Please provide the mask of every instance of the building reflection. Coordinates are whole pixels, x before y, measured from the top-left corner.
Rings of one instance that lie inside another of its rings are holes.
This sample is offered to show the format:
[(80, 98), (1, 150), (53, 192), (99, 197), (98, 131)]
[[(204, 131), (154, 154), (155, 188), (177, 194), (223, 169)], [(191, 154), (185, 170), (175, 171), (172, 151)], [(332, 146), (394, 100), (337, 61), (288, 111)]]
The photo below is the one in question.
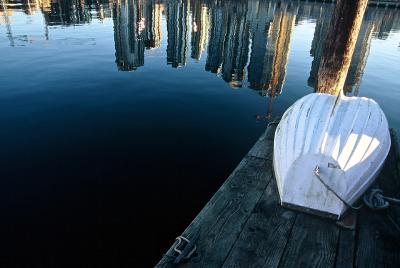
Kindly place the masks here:
[(91, 22), (93, 18), (101, 20), (107, 18), (111, 18), (111, 13), (113, 0), (16, 0), (12, 1), (6, 0), (1, 0), (3, 5), (9, 5), (8, 9), (22, 10), (26, 15), (33, 15), (40, 11), (43, 14), (46, 25), (77, 25)]
[(249, 25), (247, 21), (248, 11), (247, 1), (238, 1), (233, 4), (229, 1), (224, 5), (224, 10), (227, 14), (226, 19), (226, 36), (224, 42), (222, 54), (222, 71), (221, 69), (222, 78), (234, 88), (241, 87), (246, 74), (245, 73), (245, 68), (247, 64), (249, 51)]
[(200, 1), (193, 1), (191, 4), (192, 23), (191, 42), (191, 58), (198, 60), (200, 59), (205, 47), (208, 36), (209, 26), (209, 16), (208, 7)]
[(157, 0), (153, 0), (149, 1), (145, 1), (144, 7), (145, 9), (144, 13), (145, 25), (144, 31), (145, 29), (145, 47), (148, 49), (157, 48), (161, 46), (162, 34), (161, 22), (162, 18), (163, 6), (161, 2)]
[(143, 2), (141, 1), (118, 0), (114, 3), (113, 12), (115, 50), (116, 62), (119, 70), (126, 71), (130, 71), (135, 70), (139, 67), (144, 65), (144, 36), (143, 29), (144, 31)]
[(266, 119), (272, 119), (272, 107), (274, 98), (280, 95), (282, 91), (286, 76), (286, 72), (289, 54), (291, 35), (293, 31), (297, 12), (297, 6), (294, 6), (290, 3), (260, 2), (252, 6), (252, 22), (251, 27), (252, 37), (252, 41), (250, 62), (248, 68), (248, 77), (249, 87), (255, 90), (259, 91), (260, 95), (268, 97), (268, 109)]
[(169, 64), (175, 68), (180, 67), (186, 65), (187, 59), (188, 50), (188, 46), (189, 18), (189, 12), (190, 4), (189, 0), (167, 0), (166, 5), (166, 16), (168, 37), (167, 52), (167, 64)]
[(15, 46), (13, 36), (10, 20), (9, 18), (13, 15), (13, 11), (9, 8), (8, 4), (9, 4), (7, 0), (0, 0), (1, 5), (0, 14), (0, 25), (5, 25), (6, 29), (6, 33), (8, 40), (9, 38), (10, 46), (14, 47)]
[(331, 18), (334, 9), (334, 5), (330, 5), (325, 8), (321, 8), (318, 15), (314, 32), (314, 35), (311, 46), (310, 54), (313, 58), (311, 68), (310, 75), (307, 81), (310, 87), (316, 88), (317, 84), (317, 78), (319, 67), (321, 62), (324, 45), (327, 35), (329, 28)]
[(251, 53), (250, 62), (248, 68), (248, 79), (250, 88), (257, 90), (268, 90), (269, 86), (269, 82), (271, 75), (272, 68), (271, 64), (274, 56), (270, 50), (272, 46), (267, 47), (267, 43), (271, 42), (270, 37), (271, 37), (270, 33), (271, 25), (274, 19), (274, 14), (276, 7), (276, 3), (272, 2), (253, 2), (250, 7), (251, 19), (250, 30), (252, 35), (251, 44)]
[(366, 13), (357, 39), (352, 58), (348, 72), (345, 82), (344, 88), (344, 92), (353, 92), (354, 95), (358, 95), (361, 82), (362, 75), (363, 75), (370, 49), (371, 41), (373, 32), (375, 27), (374, 22), (370, 18), (370, 16)]
[(376, 7), (374, 8), (368, 8), (365, 17), (366, 17), (374, 22), (375, 26), (373, 32), (374, 37), (379, 39), (386, 40), (389, 35), (390, 31), (400, 31), (400, 17), (398, 9), (394, 9), (380, 8)]
[(259, 8), (265, 9), (257, 12), (259, 14), (269, 14), (266, 16), (261, 15), (259, 23), (255, 23), (253, 28), (252, 53), (250, 63), (248, 68), (250, 88), (257, 90), (261, 90), (263, 95), (266, 95), (272, 98), (281, 94), (286, 76), (286, 72), (289, 55), (291, 35), (294, 28), (294, 24), (298, 8), (290, 3), (275, 4), (268, 3), (268, 5), (259, 5)]
[(205, 70), (214, 73), (218, 73), (221, 71), (222, 61), (222, 57), (224, 42), (226, 34), (227, 26), (226, 28), (227, 20), (227, 14), (224, 12), (221, 1), (217, 1), (212, 7), (210, 11), (210, 26), (208, 46), (208, 53), (206, 61)]
[[(247, 86), (272, 100), (282, 93), (286, 78), (292, 34), (295, 26), (306, 22), (315, 22), (315, 28), (310, 50), (311, 58), (311, 69), (306, 83), (314, 89), (317, 83), (317, 76), (334, 5), (318, 2), (252, 0), (79, 0), (1, 0), (0, 24), (5, 26), (7, 36), (12, 47), (15, 37), (10, 20), (16, 10), (29, 14), (43, 13), (47, 40), (49, 27), (60, 25), (65, 26), (90, 23), (95, 19), (101, 21), (109, 19), (114, 25), (115, 61), (120, 71), (132, 71), (144, 65), (145, 50), (162, 47), (163, 30), (162, 23), (165, 18), (167, 33), (166, 60), (174, 68), (187, 65), (189, 49), (191, 58), (197, 61), (206, 54), (205, 71), (217, 74), (233, 88)], [(345, 91), (357, 94), (367, 62), (371, 41), (375, 39), (386, 39), (391, 31), (400, 31), (400, 15), (397, 9), (370, 7), (366, 11), (345, 84)]]

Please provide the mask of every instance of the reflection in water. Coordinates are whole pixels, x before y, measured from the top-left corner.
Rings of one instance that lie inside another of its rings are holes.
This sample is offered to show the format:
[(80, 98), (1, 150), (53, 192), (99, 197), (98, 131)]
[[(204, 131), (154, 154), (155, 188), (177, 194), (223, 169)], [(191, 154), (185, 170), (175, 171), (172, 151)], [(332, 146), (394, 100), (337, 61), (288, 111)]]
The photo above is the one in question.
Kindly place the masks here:
[(328, 5), (320, 10), (318, 16), (316, 20), (316, 25), (312, 42), (310, 53), (313, 58), (310, 74), (308, 81), (308, 85), (311, 87), (316, 88), (317, 84), (318, 72), (322, 57), (323, 50), (324, 46), (324, 42), (326, 39), (329, 28), (330, 22), (334, 7), (334, 5)]
[(223, 42), (226, 35), (226, 21), (225, 17), (227, 16), (222, 9), (221, 2), (218, 1), (212, 8), (210, 12), (210, 30), (208, 46), (208, 53), (205, 68), (206, 71), (210, 71), (213, 73), (219, 73), (222, 63)]
[(2, 8), (0, 11), (0, 14), (1, 16), (4, 20), (5, 21), (0, 24), (5, 24), (6, 26), (7, 32), (7, 36), (10, 42), (10, 46), (15, 46), (10, 23), (9, 17), (12, 16), (12, 10), (9, 9), (7, 5), (6, 0), (1, 0)]
[(145, 7), (144, 15), (144, 22), (145, 46), (147, 49), (156, 48), (160, 47), (161, 43), (162, 35), (161, 24), (163, 8), (162, 4), (157, 0), (153, 0), (149, 1), (145, 1), (144, 9)]
[(276, 2), (262, 2), (258, 5), (253, 6), (251, 14), (257, 16), (252, 19), (251, 29), (252, 35), (252, 41), (250, 63), (248, 67), (248, 80), (252, 89), (259, 90), (261, 95), (269, 97), (269, 109), (267, 118), (272, 118), (272, 100), (281, 93), (284, 83), (286, 75), (286, 68), (289, 56), (290, 40), (293, 29), (298, 7), (288, 3), (277, 4)]
[[(257, 25), (259, 30), (264, 26), (264, 30), (267, 34), (259, 44), (253, 37), (253, 42), (254, 49), (258, 49), (259, 53), (252, 55), (249, 67), (249, 80), (251, 88), (255, 89), (264, 90), (263, 94), (272, 97), (280, 94), (282, 90), (286, 75), (286, 68), (289, 56), (290, 40), (292, 31), (293, 31), (297, 8), (285, 2), (277, 7), (271, 7), (274, 11), (271, 18), (268, 23), (266, 28), (266, 24)], [(256, 76), (251, 75), (252, 72), (256, 73), (261, 72)], [(259, 61), (260, 56), (264, 61)]]
[(195, 1), (191, 4), (192, 10), (191, 9), (192, 17), (192, 22), (191, 45), (191, 57), (194, 59), (199, 60), (203, 51), (205, 47), (208, 35), (209, 27), (209, 15), (207, 6), (202, 5), (201, 1)]
[(162, 35), (161, 26), (161, 19), (162, 7), (160, 3), (154, 0), (150, 1), (145, 1), (141, 0), (137, 1), (123, 0), (119, 0), (114, 3), (113, 8), (114, 36), (116, 53), (116, 62), (119, 70), (126, 71), (130, 71), (135, 70), (139, 67), (144, 65), (144, 55), (145, 47), (148, 49), (160, 47)]
[(142, 14), (140, 6), (141, 2), (137, 1), (122, 0), (116, 2), (114, 5), (114, 14), (113, 18), (114, 24), (114, 33), (116, 54), (116, 60), (119, 70), (126, 71), (136, 70), (139, 67), (144, 65), (144, 35), (140, 25), (142, 18)]
[(39, 0), (30, 0), (32, 2), (36, 2), (40, 8), (45, 17), (46, 21), (48, 25), (76, 25), (80, 24), (89, 23), (92, 21), (93, 14), (96, 14), (95, 18), (102, 20), (103, 19), (111, 16), (110, 11), (112, 0), (109, 4), (107, 1), (94, 1), (74, 0), (52, 1), (47, 0), (43, 1)]
[(249, 43), (249, 28), (247, 23), (247, 6), (244, 1), (238, 1), (238, 3), (234, 5), (224, 5), (224, 11), (227, 16), (223, 17), (226, 21), (225, 39), (219, 41), (223, 41), (223, 47), (221, 52), (222, 58), (222, 71), (221, 71), (223, 79), (233, 87), (241, 87), (241, 83), (245, 76), (245, 67), (248, 61)]
[(166, 4), (167, 6), (166, 10), (167, 22), (168, 39), (167, 52), (167, 63), (172, 65), (173, 68), (180, 67), (186, 65), (187, 57), (187, 46), (189, 22), (189, 7), (190, 5), (189, 0), (168, 0)]
[[(14, 9), (23, 10), (27, 15), (39, 11), (43, 14), (45, 25), (45, 35), (48, 40), (48, 26), (59, 25), (73, 25), (90, 23), (94, 18), (101, 21), (111, 17), (114, 25), (114, 35), (116, 63), (120, 71), (132, 71), (144, 65), (145, 49), (160, 48), (162, 39), (162, 16), (166, 17), (167, 39), (166, 57), (168, 64), (175, 68), (183, 66), (187, 64), (190, 38), (191, 53), (190, 57), (198, 61), (206, 50), (205, 70), (220, 75), (232, 88), (242, 87), (245, 81), (251, 89), (259, 90), (261, 95), (273, 98), (281, 94), (285, 82), (286, 72), (289, 56), (291, 36), (295, 26), (306, 20), (314, 20), (316, 25), (310, 52), (313, 59), (307, 85), (315, 88), (325, 41), (334, 7), (334, 4), (306, 3), (295, 1), (228, 0), (224, 1), (164, 0), (43, 0), (1, 0), (0, 23), (5, 26), (10, 45), (14, 47), (16, 38), (13, 33), (10, 21)], [(371, 7), (366, 11), (345, 84), (345, 92), (358, 94), (363, 72), (366, 64), (372, 38), (386, 39), (391, 31), (400, 31), (400, 17), (396, 10)], [(29, 40), (29, 35), (20, 40)]]
[(352, 92), (354, 87), (354, 95), (358, 95), (360, 85), (362, 76), (366, 65), (367, 59), (369, 53), (372, 35), (374, 27), (374, 22), (368, 19), (368, 13), (366, 12), (363, 22), (361, 26), (352, 58), (346, 79), (344, 87), (344, 92)]
[[(2, 52), (0, 105), (3, 109), (0, 121), (5, 128), (0, 131), (5, 166), (1, 168), (4, 219), (2, 256), (26, 262), (47, 261), (51, 263), (42, 267), (54, 267), (56, 262), (76, 262), (80, 257), (93, 266), (116, 267), (126, 265), (145, 267), (155, 264), (168, 246), (207, 199), (232, 169), (265, 127), (250, 117), (265, 110), (266, 119), (281, 114), (296, 98), (313, 91), (334, 5), (304, 1), (228, 0), (0, 0), (0, 48)], [(362, 82), (361, 94), (378, 99), (395, 128), (400, 126), (396, 110), (399, 100), (397, 76), (400, 30), (400, 10), (370, 7), (366, 12), (358, 37), (345, 85), (348, 94), (357, 94)], [(187, 214), (178, 214), (170, 210), (167, 203), (180, 204)], [(249, 89), (220, 92), (228, 87)], [(160, 218), (165, 219), (162, 225), (158, 224)], [(17, 222), (25, 222), (19, 229)], [(144, 259), (147, 265), (138, 265)], [(177, 70), (171, 67), (186, 66)]]
[[(366, 64), (366, 60), (368, 56), (370, 44), (371, 42), (372, 32), (374, 28), (374, 22), (371, 18), (372, 13), (377, 9), (367, 9), (358, 36), (356, 44), (350, 65), (344, 86), (344, 92), (350, 93), (354, 90), (353, 94), (357, 95), (361, 80), (362, 75)], [(309, 78), (308, 79), (308, 85), (314, 88), (317, 87), (318, 71), (321, 61), (326, 38), (329, 30), (330, 19), (333, 13), (334, 5), (328, 5), (326, 8), (322, 9), (317, 20), (314, 36), (310, 53), (313, 57), (312, 65)]]

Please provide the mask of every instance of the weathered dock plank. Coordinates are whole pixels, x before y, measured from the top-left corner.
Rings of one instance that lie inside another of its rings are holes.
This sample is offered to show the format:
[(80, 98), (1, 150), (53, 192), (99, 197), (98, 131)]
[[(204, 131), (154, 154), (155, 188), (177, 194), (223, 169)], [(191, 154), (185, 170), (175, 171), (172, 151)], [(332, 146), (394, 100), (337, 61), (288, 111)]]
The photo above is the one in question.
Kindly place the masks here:
[[(385, 162), (385, 164), (379, 177), (379, 186), (383, 191), (385, 196), (392, 197), (399, 197), (400, 193), (400, 157), (399, 146), (397, 138), (397, 134), (395, 130), (391, 129), (390, 131), (391, 135), (392, 145), (388, 156)], [(400, 206), (391, 206), (389, 210), (387, 211), (390, 217), (395, 221), (398, 226), (400, 226)]]
[(336, 256), (335, 267), (340, 268), (349, 268), (354, 267), (355, 249), (355, 244), (356, 232), (355, 230), (341, 229), (339, 231), (339, 239), (338, 243)]
[(336, 250), (339, 234), (339, 229), (334, 221), (300, 213), (297, 216), (297, 217), (286, 248), (279, 267), (334, 267)]
[(386, 212), (381, 212), (371, 211), (367, 209), (363, 209), (360, 213), (359, 220), (357, 244), (357, 249), (355, 265), (357, 267), (399, 267), (400, 264), (399, 259), (400, 255), (399, 253), (400, 245), (395, 246), (398, 241), (392, 241), (396, 238), (393, 235), (393, 227), (387, 217), (385, 216)]
[(357, 248), (355, 264), (356, 267), (383, 267), (383, 255), (384, 245), (380, 235), (378, 223), (378, 219), (380, 216), (365, 210), (361, 212), (360, 211), (358, 231)]
[[(261, 197), (272, 177), (272, 162), (254, 151), (246, 156), (204, 208), (183, 233), (182, 236), (192, 238), (197, 232), (199, 237), (197, 244), (197, 256), (180, 265), (183, 267), (220, 267), (223, 263), (241, 232), (253, 209)], [(159, 267), (168, 267), (172, 265), (170, 256), (174, 254), (172, 246), (167, 253), (157, 265)], [(255, 145), (258, 146), (266, 141), (267, 130)], [(266, 148), (267, 152), (272, 149)]]
[(280, 206), (277, 194), (275, 178), (269, 184), (259, 202), (252, 213), (230, 255), (225, 262), (223, 267), (277, 267), (285, 249), (290, 233), (296, 218), (297, 213), (293, 211), (287, 210)]
[[(356, 260), (355, 267), (400, 267), (400, 229), (399, 227), (400, 207), (392, 204), (388, 210), (380, 211), (373, 211), (366, 208), (362, 209), (359, 214), (359, 221), (358, 228)], [(397, 137), (395, 131), (391, 130), (391, 136), (392, 144), (391, 149), (382, 171), (377, 181), (379, 186), (383, 191), (385, 196), (390, 196), (399, 197), (400, 189), (400, 182), (398, 170), (399, 164), (399, 149), (397, 141)]]
[[(230, 176), (182, 235), (190, 239), (198, 233), (197, 254), (186, 262), (178, 265), (181, 267), (346, 267), (400, 267), (400, 230), (397, 226), (400, 218), (400, 207), (393, 206), (387, 211), (372, 211), (365, 207), (353, 215), (357, 222), (355, 230), (342, 229), (334, 221), (286, 209), (280, 206), (272, 164), (273, 141), (275, 126), (269, 126), (264, 133)], [(391, 130), (392, 147), (382, 172), (377, 182), (386, 195), (398, 197), (400, 190), (400, 159), (396, 133)], [(159, 267), (172, 267), (172, 246), (157, 265)]]
[(262, 158), (268, 160), (273, 160), (273, 149), (274, 137), (276, 126), (272, 125), (271, 126), (267, 128), (267, 129), (251, 149), (248, 154), (249, 155), (255, 157)]

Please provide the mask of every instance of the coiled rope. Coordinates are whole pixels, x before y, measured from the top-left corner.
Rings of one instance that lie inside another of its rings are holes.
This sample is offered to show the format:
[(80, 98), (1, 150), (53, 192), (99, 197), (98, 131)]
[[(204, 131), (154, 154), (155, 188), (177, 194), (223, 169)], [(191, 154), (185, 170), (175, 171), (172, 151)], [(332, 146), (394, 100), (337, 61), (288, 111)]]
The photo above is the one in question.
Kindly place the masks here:
[[(363, 196), (363, 200), (366, 206), (372, 210), (382, 210), (386, 209), (390, 206), (390, 202), (400, 204), (400, 199), (390, 197), (386, 197), (383, 195), (383, 191), (380, 189), (372, 189), (371, 191)], [(356, 207), (352, 205), (343, 198), (322, 179), (319, 166), (316, 166), (314, 170), (314, 174), (320, 182), (340, 200), (348, 207), (354, 210), (356, 210), (360, 209), (363, 205), (361, 204), (360, 206)]]
[(369, 194), (365, 194), (363, 198), (365, 205), (369, 208), (373, 210), (382, 210), (387, 209), (390, 205), (389, 201), (390, 202), (396, 203), (400, 204), (400, 199), (393, 198), (389, 197), (385, 197), (382, 190), (380, 189), (372, 189)]

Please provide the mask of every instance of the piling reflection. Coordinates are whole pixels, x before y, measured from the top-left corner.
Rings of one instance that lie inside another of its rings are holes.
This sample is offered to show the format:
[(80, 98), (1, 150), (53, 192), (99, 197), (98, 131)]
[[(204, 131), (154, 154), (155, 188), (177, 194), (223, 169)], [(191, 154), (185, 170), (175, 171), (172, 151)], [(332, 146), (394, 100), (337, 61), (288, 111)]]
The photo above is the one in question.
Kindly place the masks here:
[[(273, 98), (280, 95), (284, 87), (289, 59), (292, 35), (296, 26), (306, 21), (316, 23), (310, 53), (312, 58), (310, 73), (307, 82), (310, 87), (316, 88), (323, 50), (335, 4), (289, 1), (235, 0), (204, 0), (200, 1), (190, 0), (95, 0), (1, 0), (0, 23), (5, 27), (7, 37), (11, 46), (15, 46), (15, 37), (10, 20), (14, 10), (22, 11), (28, 14), (42, 13), (44, 18), (46, 40), (49, 26), (65, 26), (91, 23), (95, 19), (101, 21), (109, 19), (114, 25), (115, 61), (120, 71), (131, 71), (145, 65), (145, 49), (162, 48), (162, 38), (166, 38), (166, 62), (174, 68), (185, 66), (190, 58), (200, 62), (204, 55), (205, 71), (219, 75), (233, 88), (247, 86), (252, 89), (259, 91), (261, 95)], [(358, 94), (359, 89), (369, 52), (372, 39), (386, 39), (391, 31), (400, 31), (400, 16), (397, 9), (370, 7), (366, 11), (356, 44), (344, 88), (347, 93)], [(163, 33), (164, 22), (167, 33)]]

